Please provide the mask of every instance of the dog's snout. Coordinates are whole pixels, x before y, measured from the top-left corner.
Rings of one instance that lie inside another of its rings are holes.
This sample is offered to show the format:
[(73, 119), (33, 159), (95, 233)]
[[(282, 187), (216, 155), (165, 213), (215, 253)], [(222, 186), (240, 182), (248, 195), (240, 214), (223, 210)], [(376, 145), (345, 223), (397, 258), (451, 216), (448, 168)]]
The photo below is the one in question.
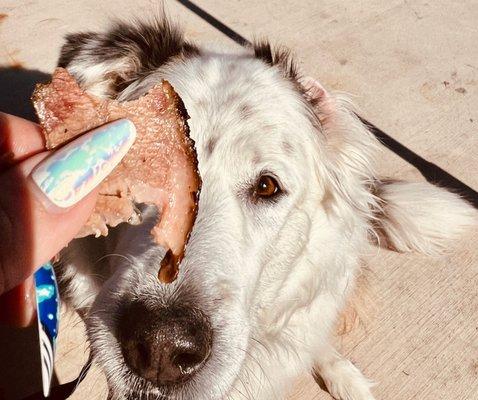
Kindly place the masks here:
[(138, 375), (158, 386), (182, 383), (186, 381), (204, 365), (210, 355), (212, 343), (212, 330), (208, 320), (203, 313), (196, 309), (180, 307), (158, 309), (153, 311), (148, 309), (140, 303), (131, 303), (125, 308), (119, 321), (118, 332), (124, 358), (129, 367)]

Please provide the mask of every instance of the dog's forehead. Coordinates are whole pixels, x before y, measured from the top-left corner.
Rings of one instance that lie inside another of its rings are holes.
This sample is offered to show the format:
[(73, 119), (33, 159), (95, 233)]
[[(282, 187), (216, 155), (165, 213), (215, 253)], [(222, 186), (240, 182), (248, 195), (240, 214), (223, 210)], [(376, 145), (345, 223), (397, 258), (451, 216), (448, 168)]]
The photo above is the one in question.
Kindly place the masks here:
[(313, 128), (307, 113), (304, 100), (292, 82), (281, 74), (278, 68), (272, 67), (247, 54), (207, 54), (167, 68), (164, 73), (182, 97), (191, 118), (189, 122), (192, 136), (198, 149), (200, 163), (204, 163), (222, 148), (221, 155), (229, 160), (240, 157), (257, 163), (261, 159), (269, 155), (278, 153), (288, 156), (298, 153), (307, 142), (306, 137)]

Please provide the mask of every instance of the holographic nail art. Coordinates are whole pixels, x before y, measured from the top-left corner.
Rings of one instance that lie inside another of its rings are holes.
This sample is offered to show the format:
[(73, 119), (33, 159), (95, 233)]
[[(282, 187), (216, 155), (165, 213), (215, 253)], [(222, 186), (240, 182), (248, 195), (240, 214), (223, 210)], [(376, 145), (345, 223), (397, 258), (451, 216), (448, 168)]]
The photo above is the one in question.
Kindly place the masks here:
[(46, 263), (34, 273), (36, 294), (38, 327), (39, 335), (42, 375), (43, 393), (44, 397), (48, 397), (54, 368), (54, 362), (56, 346), (56, 341), (58, 333), (60, 303), (57, 284), (55, 274), (51, 263)]
[(64, 208), (72, 206), (84, 197), (102, 181), (114, 168), (121, 160), (134, 142), (136, 135), (136, 130), (134, 124), (128, 120), (122, 119), (102, 126), (89, 132), (61, 148), (39, 164), (32, 173), (32, 179), (51, 202), (60, 207)]

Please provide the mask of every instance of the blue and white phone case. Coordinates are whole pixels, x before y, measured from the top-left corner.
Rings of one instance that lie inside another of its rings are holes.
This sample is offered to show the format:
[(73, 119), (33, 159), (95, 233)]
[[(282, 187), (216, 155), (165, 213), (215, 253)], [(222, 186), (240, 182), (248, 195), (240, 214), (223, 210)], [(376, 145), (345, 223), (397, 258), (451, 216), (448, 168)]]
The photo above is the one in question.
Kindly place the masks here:
[(59, 315), (60, 305), (59, 294), (54, 270), (51, 263), (46, 263), (34, 275), (35, 280), (37, 311), (37, 315), (40, 345), (40, 349), (42, 373), (43, 394), (46, 398), (49, 396), (52, 377), (54, 369), (54, 362), (56, 346), (56, 341), (58, 333)]

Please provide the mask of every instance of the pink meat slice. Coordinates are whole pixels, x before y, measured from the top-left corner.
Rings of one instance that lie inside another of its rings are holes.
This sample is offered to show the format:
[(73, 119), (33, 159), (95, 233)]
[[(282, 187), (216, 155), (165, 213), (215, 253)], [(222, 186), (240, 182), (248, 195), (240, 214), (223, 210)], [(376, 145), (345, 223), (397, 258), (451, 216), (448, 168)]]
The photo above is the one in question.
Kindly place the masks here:
[(122, 222), (133, 223), (139, 219), (134, 203), (156, 204), (161, 217), (152, 232), (157, 243), (169, 250), (160, 267), (159, 277), (162, 282), (170, 282), (175, 279), (196, 215), (201, 182), (197, 166), (197, 159), (193, 141), (189, 137), (189, 129), (186, 121), (188, 117), (182, 101), (168, 82), (164, 81), (154, 87), (144, 96), (137, 100), (126, 102), (98, 98), (83, 91), (72, 76), (64, 68), (56, 68), (51, 83), (37, 85), (32, 98), (49, 149), (56, 148), (89, 130), (114, 120), (126, 118), (133, 122), (137, 131), (136, 141), (123, 160), (100, 186), (100, 193), (94, 212), (78, 236), (95, 235), (108, 235), (108, 226), (113, 227)]

